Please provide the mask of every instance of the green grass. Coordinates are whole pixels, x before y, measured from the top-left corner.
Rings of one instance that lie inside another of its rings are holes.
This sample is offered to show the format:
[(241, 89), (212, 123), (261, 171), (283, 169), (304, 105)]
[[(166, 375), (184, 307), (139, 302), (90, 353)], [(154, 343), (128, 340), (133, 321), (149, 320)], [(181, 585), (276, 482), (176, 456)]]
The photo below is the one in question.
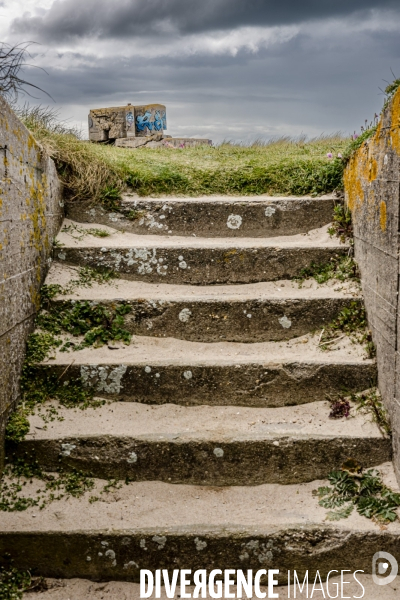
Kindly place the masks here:
[(112, 208), (117, 203), (121, 193), (128, 188), (141, 195), (175, 194), (188, 196), (218, 194), (255, 195), (267, 193), (273, 195), (288, 195), (323, 194), (342, 188), (343, 161), (337, 158), (328, 158), (326, 154), (331, 153), (335, 157), (346, 150), (349, 140), (340, 136), (322, 137), (308, 141), (284, 138), (266, 144), (258, 143), (248, 146), (224, 143), (214, 148), (206, 146), (196, 148), (174, 149), (167, 148), (130, 150), (112, 146), (92, 143), (79, 139), (79, 133), (57, 122), (57, 114), (43, 107), (20, 109), (19, 116), (56, 162), (59, 174), (70, 197), (82, 200), (100, 201)]

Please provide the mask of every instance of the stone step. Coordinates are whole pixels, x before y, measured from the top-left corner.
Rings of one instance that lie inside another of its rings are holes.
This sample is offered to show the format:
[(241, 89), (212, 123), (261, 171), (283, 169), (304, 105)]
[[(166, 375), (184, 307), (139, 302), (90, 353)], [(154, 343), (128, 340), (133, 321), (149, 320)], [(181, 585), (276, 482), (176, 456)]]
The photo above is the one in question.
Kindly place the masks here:
[(383, 436), (369, 414), (363, 414), (352, 407), (350, 419), (329, 420), (330, 402), (317, 402), (296, 407), (264, 408), (215, 407), (211, 406), (185, 407), (175, 405), (151, 406), (134, 403), (112, 402), (103, 406), (82, 411), (57, 407), (57, 413), (63, 420), (53, 420), (44, 429), (41, 416), (32, 416), (30, 432), (18, 446), (17, 455), (34, 457), (45, 470), (54, 471), (61, 465), (66, 469), (75, 469), (100, 478), (128, 478), (135, 481), (156, 480), (177, 483), (209, 485), (217, 486), (301, 483), (327, 477), (330, 472), (350, 457), (367, 468), (391, 460), (391, 440)]
[(54, 258), (67, 264), (112, 269), (125, 278), (153, 282), (203, 285), (221, 283), (246, 283), (293, 278), (312, 263), (326, 264), (334, 257), (348, 254), (349, 248), (328, 235), (326, 227), (308, 233), (291, 236), (261, 239), (257, 238), (203, 238), (170, 236), (140, 235), (122, 232), (99, 225), (95, 227), (79, 226), (80, 231), (87, 229), (102, 229), (111, 234), (107, 237), (101, 238), (77, 233), (72, 222), (65, 220), (64, 230), (58, 235)]
[[(131, 483), (114, 492), (101, 495), (100, 491), (105, 482), (97, 482), (92, 494), (101, 500), (90, 504), (87, 497), (63, 499), (47, 506), (42, 510), (32, 507), (23, 512), (3, 513), (0, 523), (0, 555), (10, 554), (16, 567), (31, 570), (45, 576), (70, 578), (77, 577), (101, 581), (118, 580), (139, 582), (139, 569), (192, 569), (242, 569), (280, 569), (279, 584), (286, 584), (288, 570), (296, 569), (303, 576), (307, 568), (311, 578), (318, 568), (323, 579), (331, 569), (372, 572), (372, 556), (383, 549), (400, 561), (400, 523), (395, 522), (383, 527), (355, 512), (347, 519), (335, 522), (325, 521), (326, 510), (319, 506), (312, 492), (321, 485), (326, 485), (325, 481), (314, 481), (307, 484), (286, 486), (272, 485), (226, 488), (174, 485), (158, 482)], [(398, 490), (391, 464), (381, 466), (387, 484)], [(34, 493), (43, 483), (34, 480), (24, 488), (25, 494)]]
[(362, 391), (372, 386), (376, 379), (376, 364), (374, 360), (367, 359), (363, 347), (345, 337), (328, 346), (329, 350), (323, 351), (318, 345), (319, 336), (304, 336), (287, 342), (241, 343), (220, 342), (211, 344), (172, 339), (134, 336), (129, 346), (114, 342), (99, 348), (90, 347), (69, 353), (56, 351), (37, 371), (43, 373), (56, 372), (61, 381), (80, 378), (97, 393), (109, 397), (152, 404), (168, 403), (197, 405), (202, 404), (271, 407), (301, 404), (325, 399), (327, 393), (333, 396), (341, 393)]
[[(258, 342), (287, 339), (300, 336), (327, 325), (345, 308), (355, 303), (362, 303), (359, 286), (339, 284), (337, 280), (328, 285), (319, 286), (313, 279), (300, 288), (298, 284), (292, 281), (268, 282), (230, 286), (198, 286), (167, 284), (150, 284), (145, 282), (116, 280), (113, 285), (93, 284), (89, 287), (82, 287), (75, 290), (71, 294), (58, 296), (53, 302), (55, 307), (70, 306), (70, 302), (87, 301), (106, 306), (128, 304), (132, 310), (124, 318), (124, 328), (136, 335), (145, 335), (157, 337), (172, 337), (194, 341), (214, 342), (222, 340), (238, 342)], [(77, 272), (59, 263), (54, 263), (46, 280), (48, 284), (61, 284), (64, 288)]]
[[(66, 579), (46, 578), (46, 591), (36, 591), (24, 593), (23, 600), (65, 600), (69, 599), (78, 600), (105, 600), (135, 600), (140, 598), (140, 584), (126, 581), (93, 582), (88, 579)], [(355, 578), (353, 574), (343, 573), (343, 593), (348, 594), (348, 598), (363, 598), (363, 600), (377, 600), (377, 586), (374, 582), (372, 574), (357, 573)], [(329, 582), (323, 581), (322, 587), (318, 582), (313, 590), (314, 578), (310, 577), (309, 586), (305, 585), (302, 591), (296, 586), (296, 599), (301, 600), (311, 599), (311, 592), (313, 600), (327, 600), (329, 592), (333, 598), (341, 588), (342, 580), (341, 575), (330, 574)], [(397, 600), (398, 589), (395, 581), (379, 588), (379, 600)], [(292, 571), (290, 585), (274, 587), (274, 591), (281, 600), (291, 600), (294, 596), (293, 573)], [(182, 592), (178, 578), (178, 584), (174, 595), (167, 595), (165, 587), (161, 586), (160, 600), (166, 600), (170, 598), (180, 600)], [(241, 588), (237, 588), (233, 585), (226, 596), (223, 590), (221, 599), (225, 600), (238, 597), (238, 593), (244, 594)], [(195, 586), (187, 586), (186, 593), (193, 597)], [(261, 592), (268, 596), (268, 586), (261, 586)], [(208, 599), (212, 598), (207, 587), (206, 595), (201, 597)], [(281, 576), (275, 576), (279, 582)]]
[(78, 223), (95, 223), (110, 226), (116, 229), (139, 234), (154, 234), (193, 235), (205, 237), (271, 237), (304, 233), (323, 226), (331, 222), (335, 200), (331, 195), (317, 198), (309, 197), (284, 197), (252, 196), (237, 197), (221, 196), (208, 196), (188, 198), (170, 197), (151, 198), (125, 195), (122, 199), (120, 211), (116, 212), (107, 211), (103, 207), (86, 205), (79, 202), (71, 202), (67, 204), (67, 216)]

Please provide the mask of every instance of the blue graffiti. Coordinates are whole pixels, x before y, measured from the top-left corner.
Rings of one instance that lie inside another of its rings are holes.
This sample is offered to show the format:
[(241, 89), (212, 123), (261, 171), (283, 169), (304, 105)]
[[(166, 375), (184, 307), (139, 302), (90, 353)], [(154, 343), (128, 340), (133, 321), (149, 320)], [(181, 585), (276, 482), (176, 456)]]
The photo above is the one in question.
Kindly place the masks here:
[(138, 115), (136, 118), (136, 127), (138, 131), (145, 131), (146, 127), (150, 132), (155, 131), (161, 131), (167, 128), (166, 119), (166, 111), (156, 110), (154, 116), (154, 120), (151, 120), (152, 112), (148, 110), (144, 115)]
[(144, 115), (138, 115), (136, 119), (136, 126), (139, 132), (140, 131), (144, 131), (147, 127), (151, 132), (153, 129), (154, 122), (150, 121), (150, 119), (152, 115), (151, 111), (146, 111)]
[(126, 121), (128, 122), (129, 126), (131, 126), (134, 120), (134, 116), (132, 112), (131, 111), (126, 114)]
[(154, 128), (157, 131), (159, 131), (163, 129), (163, 120), (159, 110), (158, 112), (158, 109), (155, 113)]

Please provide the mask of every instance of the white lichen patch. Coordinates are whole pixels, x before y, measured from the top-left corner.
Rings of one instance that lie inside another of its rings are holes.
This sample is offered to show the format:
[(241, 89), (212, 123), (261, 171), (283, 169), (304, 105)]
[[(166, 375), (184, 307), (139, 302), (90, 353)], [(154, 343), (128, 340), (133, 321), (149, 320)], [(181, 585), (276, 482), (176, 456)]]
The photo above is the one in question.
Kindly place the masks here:
[[(143, 219), (141, 219), (139, 223), (140, 225), (144, 224), (149, 229), (160, 229), (167, 228), (167, 226), (163, 224), (158, 222), (155, 217), (152, 213), (148, 212)], [(165, 215), (162, 215), (158, 218), (162, 219), (165, 219)]]
[(183, 372), (183, 377), (187, 380), (188, 380), (192, 379), (193, 375), (191, 371), (190, 370)]
[(71, 452), (75, 449), (76, 449), (76, 445), (68, 443), (63, 443), (65, 444), (61, 444), (61, 450), (60, 455), (66, 457), (70, 456)]
[(253, 540), (242, 544), (242, 551), (238, 558), (242, 561), (248, 560), (251, 555), (257, 559), (260, 564), (269, 564), (273, 561), (274, 557), (274, 551), (277, 555), (281, 553), (280, 549), (274, 546), (273, 540), (270, 540), (266, 543), (260, 543), (259, 540)]
[(271, 206), (267, 206), (265, 209), (265, 216), (267, 217), (271, 217), (276, 211), (276, 209), (275, 208)]
[(124, 564), (124, 569), (135, 568), (139, 569), (139, 565), (134, 561), (129, 561), (129, 562)]
[(196, 549), (196, 550), (201, 551), (207, 547), (207, 542), (199, 539), (197, 536), (194, 541)]
[(167, 540), (168, 539), (164, 536), (159, 536), (157, 535), (152, 537), (152, 541), (153, 541), (158, 544), (158, 549), (161, 550), (165, 547)]
[(227, 227), (233, 230), (236, 230), (240, 228), (242, 224), (242, 217), (239, 215), (230, 214), (227, 220)]
[(291, 327), (292, 323), (292, 321), (285, 316), (284, 316), (278, 320), (280, 324), (283, 328), (288, 329)]
[(65, 260), (66, 258), (66, 254), (64, 252), (60, 252), (58, 255), (58, 258), (61, 260)]
[(216, 457), (221, 458), (224, 456), (224, 452), (222, 448), (216, 447), (213, 452)]
[(144, 369), (147, 374), (151, 373), (151, 368), (150, 366), (146, 366), (145, 369)]
[(105, 552), (105, 556), (112, 561), (112, 566), (116, 566), (117, 565), (116, 556), (115, 552), (111, 549), (110, 549)]
[(182, 255), (181, 254), (178, 258), (179, 263), (179, 267), (182, 269), (186, 269), (187, 267), (187, 263)]
[(157, 250), (154, 248), (131, 248), (127, 252), (117, 251), (112, 251), (107, 262), (114, 270), (119, 271), (122, 263), (124, 263), (129, 267), (135, 266), (138, 274), (142, 275), (151, 274), (155, 269), (158, 274), (165, 276), (168, 268), (164, 261), (163, 257), (157, 257)]
[(127, 370), (127, 365), (121, 365), (115, 368), (109, 367), (104, 367), (95, 365), (87, 366), (82, 365), (80, 371), (82, 382), (85, 387), (92, 387), (99, 392), (103, 391), (106, 393), (115, 394), (119, 394), (123, 387), (121, 383), (123, 377)]
[(184, 323), (188, 322), (192, 314), (192, 313), (189, 308), (185, 308), (181, 310), (179, 314), (179, 320)]
[(134, 452), (133, 452), (129, 454), (127, 461), (129, 464), (133, 464), (137, 462), (138, 458), (137, 454)]

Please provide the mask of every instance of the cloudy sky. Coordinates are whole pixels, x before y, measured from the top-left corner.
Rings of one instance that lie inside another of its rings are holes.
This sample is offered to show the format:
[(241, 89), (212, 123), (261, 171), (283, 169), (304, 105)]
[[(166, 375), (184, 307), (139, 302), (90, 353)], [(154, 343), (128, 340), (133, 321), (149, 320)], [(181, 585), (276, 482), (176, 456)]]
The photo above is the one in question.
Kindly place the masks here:
[(167, 105), (170, 135), (211, 137), (215, 142), (224, 139), (249, 141), (284, 135), (316, 135), (338, 131), (350, 134), (381, 109), (383, 98), (380, 89), (392, 78), (391, 69), (400, 78), (400, 0), (234, 0), (0, 0), (0, 41), (11, 43), (34, 41), (41, 45), (31, 46), (32, 63), (47, 70), (29, 69), (25, 77), (50, 93), (54, 102), (41, 95), (35, 103), (48, 103), (60, 109), (61, 115), (86, 129), (88, 108), (158, 102)]

